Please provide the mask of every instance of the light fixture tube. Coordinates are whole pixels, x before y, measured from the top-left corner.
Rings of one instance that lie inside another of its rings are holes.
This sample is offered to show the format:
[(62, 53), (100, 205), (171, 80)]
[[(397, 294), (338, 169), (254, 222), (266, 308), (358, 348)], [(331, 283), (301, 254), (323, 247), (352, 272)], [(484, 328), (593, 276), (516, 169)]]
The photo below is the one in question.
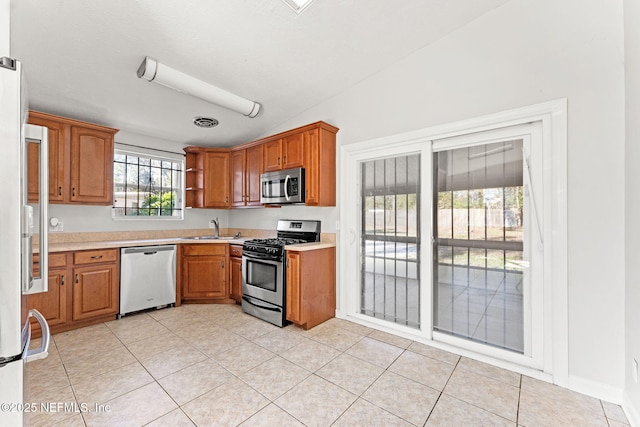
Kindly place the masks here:
[(239, 96), (200, 80), (165, 65), (159, 63), (155, 60), (146, 56), (137, 71), (138, 77), (146, 80), (155, 82), (173, 89), (240, 113), (253, 119), (260, 112), (261, 104)]

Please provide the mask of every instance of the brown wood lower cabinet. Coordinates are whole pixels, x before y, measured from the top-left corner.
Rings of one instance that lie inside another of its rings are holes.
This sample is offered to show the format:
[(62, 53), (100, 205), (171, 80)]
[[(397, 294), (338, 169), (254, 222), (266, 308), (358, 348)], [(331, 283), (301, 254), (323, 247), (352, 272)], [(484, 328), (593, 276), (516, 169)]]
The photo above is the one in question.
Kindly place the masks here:
[(305, 329), (309, 329), (335, 316), (336, 282), (335, 246), (321, 249), (303, 251), (287, 250), (286, 281), (287, 279), (286, 312), (287, 320)]
[[(29, 295), (27, 298), (29, 308), (36, 308), (45, 318), (48, 324), (52, 329), (67, 322), (67, 288), (71, 285), (69, 280), (70, 276), (67, 266), (69, 263), (67, 260), (69, 254), (65, 253), (55, 253), (49, 255), (48, 292)], [(39, 324), (32, 318), (32, 333), (40, 335), (40, 330)], [(34, 260), (34, 271), (37, 275), (39, 271), (39, 258), (36, 256)]]
[[(58, 253), (49, 254), (49, 289), (47, 293), (34, 294), (27, 297), (28, 308), (35, 308), (43, 314), (49, 324), (52, 334), (113, 319), (118, 312), (119, 296), (119, 254), (116, 248), (106, 250), (94, 250)], [(40, 331), (36, 321), (32, 321), (32, 328), (34, 336), (40, 336)], [(37, 271), (38, 258), (34, 262)]]
[(230, 245), (230, 267), (229, 269), (230, 277), (231, 292), (230, 297), (238, 304), (242, 303), (242, 245)]
[(119, 289), (118, 266), (115, 264), (103, 264), (99, 265), (74, 268), (73, 307), (73, 321), (84, 320), (105, 315), (118, 314)]
[(227, 265), (228, 261), (228, 244), (185, 244), (180, 246), (179, 254), (180, 272), (180, 296), (181, 302), (216, 302), (233, 303), (234, 301), (229, 298), (230, 294), (228, 283)]

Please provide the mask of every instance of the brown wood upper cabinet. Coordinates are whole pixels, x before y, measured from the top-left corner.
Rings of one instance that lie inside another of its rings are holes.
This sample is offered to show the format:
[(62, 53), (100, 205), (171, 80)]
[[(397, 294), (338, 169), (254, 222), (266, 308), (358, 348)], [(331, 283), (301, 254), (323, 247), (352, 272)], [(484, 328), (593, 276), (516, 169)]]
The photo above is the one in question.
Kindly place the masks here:
[(210, 149), (202, 147), (186, 147), (186, 207), (219, 208), (260, 206), (260, 173), (299, 167), (305, 167), (306, 205), (313, 206), (336, 206), (336, 134), (339, 129), (321, 121), (227, 149)]
[(212, 149), (192, 146), (184, 149), (186, 153), (186, 206), (193, 208), (227, 208), (231, 207), (230, 192), (230, 149)]
[(264, 172), (300, 167), (304, 166), (304, 151), (303, 134), (299, 133), (295, 133), (275, 140), (264, 143)]
[[(47, 127), (49, 140), (49, 202), (54, 203), (72, 203), (98, 205), (113, 205), (113, 157), (114, 135), (119, 130), (35, 111), (29, 111), (29, 123)], [(29, 172), (28, 181), (29, 201), (36, 201), (38, 196), (38, 144), (28, 144), (28, 166)]]
[(263, 145), (255, 145), (241, 149), (234, 149), (231, 153), (231, 193), (232, 199), (231, 203), (233, 207), (260, 206), (260, 175), (263, 171)]
[(263, 172), (299, 167), (304, 167), (306, 178), (305, 185), (306, 189), (305, 204), (311, 206), (335, 206), (336, 202), (336, 134), (339, 129), (321, 121), (274, 135), (252, 142), (241, 147), (260, 144), (263, 146)]

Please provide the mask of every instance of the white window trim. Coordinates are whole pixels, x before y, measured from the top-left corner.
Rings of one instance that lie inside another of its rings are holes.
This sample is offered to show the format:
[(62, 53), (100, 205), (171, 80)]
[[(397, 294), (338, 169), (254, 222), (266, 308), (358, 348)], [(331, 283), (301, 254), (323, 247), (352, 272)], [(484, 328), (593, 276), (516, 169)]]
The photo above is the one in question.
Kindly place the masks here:
[[(149, 221), (155, 222), (162, 221), (183, 221), (185, 213), (185, 193), (186, 165), (185, 156), (181, 154), (162, 150), (157, 150), (150, 148), (141, 147), (120, 143), (114, 143), (114, 153), (151, 158), (156, 160), (178, 162), (182, 163), (182, 171), (180, 175), (181, 183), (181, 191), (179, 199), (180, 207), (180, 216), (115, 216), (112, 209), (111, 217), (113, 221), (134, 221), (132, 222)], [(115, 187), (115, 179), (113, 184)]]
[[(353, 203), (353, 190), (340, 193), (340, 218), (341, 228), (338, 239), (342, 254), (339, 271), (337, 316), (378, 329), (481, 360), (552, 382), (564, 387), (568, 387), (568, 296), (567, 249), (568, 212), (567, 201), (567, 99), (552, 101), (443, 125), (436, 126), (382, 138), (345, 145), (340, 148), (340, 174), (343, 188), (358, 189), (358, 165), (360, 161), (418, 152), (422, 154), (422, 189), (431, 192), (431, 141), (534, 122), (540, 122), (542, 129), (544, 163), (549, 172), (545, 174), (543, 196), (545, 233), (544, 273), (545, 289), (552, 290), (545, 300), (550, 313), (545, 313), (546, 331), (549, 345), (545, 345), (543, 358), (544, 366), (542, 371), (521, 365), (518, 357), (509, 357), (508, 352), (498, 349), (489, 353), (483, 345), (483, 354), (477, 353), (472, 345), (462, 349), (444, 341), (433, 341), (432, 322), (422, 309), (421, 330), (404, 327), (357, 314), (357, 291), (353, 292), (353, 283), (358, 284), (358, 251), (351, 248), (358, 236), (359, 225), (358, 218), (359, 206)], [(421, 210), (421, 222), (430, 226), (422, 227), (422, 259), (431, 259), (431, 245), (423, 244), (429, 241), (432, 212), (431, 201), (423, 196)], [(421, 307), (429, 307), (431, 313), (431, 292), (421, 292)], [(429, 277), (429, 266), (421, 265), (421, 278)]]

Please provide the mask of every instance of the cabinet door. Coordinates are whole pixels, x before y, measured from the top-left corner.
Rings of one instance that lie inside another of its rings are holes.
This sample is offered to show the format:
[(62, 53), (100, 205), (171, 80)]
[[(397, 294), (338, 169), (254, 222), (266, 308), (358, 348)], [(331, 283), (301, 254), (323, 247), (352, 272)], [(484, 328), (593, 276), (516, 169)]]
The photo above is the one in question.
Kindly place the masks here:
[(305, 156), (305, 179), (306, 177), (305, 188), (306, 193), (305, 202), (306, 205), (318, 205), (320, 173), (319, 152), (319, 144), (318, 131), (315, 130), (304, 132)]
[(304, 146), (303, 139), (304, 133), (298, 133), (285, 137), (282, 141), (283, 163), (282, 169), (286, 169), (298, 167), (302, 167), (304, 163)]
[[(56, 326), (65, 323), (67, 318), (66, 305), (67, 271), (66, 269), (50, 269), (48, 276), (48, 292), (36, 294), (28, 295), (27, 300), (28, 307), (37, 309), (46, 319), (50, 327)], [(33, 318), (31, 327), (34, 332), (39, 329), (38, 323)]]
[(210, 208), (228, 208), (230, 205), (229, 195), (230, 189), (229, 156), (229, 152), (221, 153), (215, 153), (205, 153), (204, 172), (205, 179), (204, 188), (204, 199), (205, 207)]
[(242, 259), (231, 257), (230, 260), (230, 283), (231, 291), (230, 296), (238, 303), (242, 303)]
[(282, 150), (281, 145), (282, 141), (280, 138), (276, 140), (270, 141), (263, 144), (263, 162), (264, 172), (275, 171), (282, 169)]
[(246, 149), (245, 189), (246, 205), (252, 205), (250, 206), (260, 205), (260, 198), (261, 194), (260, 183), (260, 175), (263, 171), (263, 145), (258, 145)]
[(118, 311), (118, 303), (119, 281), (117, 264), (102, 264), (100, 265), (74, 268), (73, 272), (74, 276), (73, 293), (73, 320), (77, 321), (110, 314), (116, 315)]
[[(49, 188), (49, 202), (62, 202), (67, 195), (68, 189), (64, 182), (65, 137), (68, 133), (69, 127), (60, 123), (38, 117), (30, 117), (29, 123), (36, 125), (48, 127), (48, 150), (49, 158), (48, 162)], [(28, 198), (29, 202), (35, 202), (38, 200), (39, 188), (39, 144), (32, 143), (28, 143), (27, 151), (28, 165)]]
[(114, 149), (113, 134), (108, 132), (76, 126), (71, 126), (71, 201), (89, 204), (106, 205), (111, 205), (113, 201), (113, 153)]
[(182, 284), (182, 298), (187, 299), (191, 299), (226, 298), (228, 295), (226, 278), (225, 257), (204, 255), (200, 256), (184, 256), (182, 264), (183, 277)]
[(302, 301), (301, 288), (300, 265), (300, 254), (291, 252), (287, 254), (286, 285), (286, 319), (299, 325), (305, 322), (302, 317)]
[(239, 150), (231, 153), (231, 202), (232, 206), (236, 207), (245, 205), (246, 184), (245, 181), (245, 164), (246, 150)]

